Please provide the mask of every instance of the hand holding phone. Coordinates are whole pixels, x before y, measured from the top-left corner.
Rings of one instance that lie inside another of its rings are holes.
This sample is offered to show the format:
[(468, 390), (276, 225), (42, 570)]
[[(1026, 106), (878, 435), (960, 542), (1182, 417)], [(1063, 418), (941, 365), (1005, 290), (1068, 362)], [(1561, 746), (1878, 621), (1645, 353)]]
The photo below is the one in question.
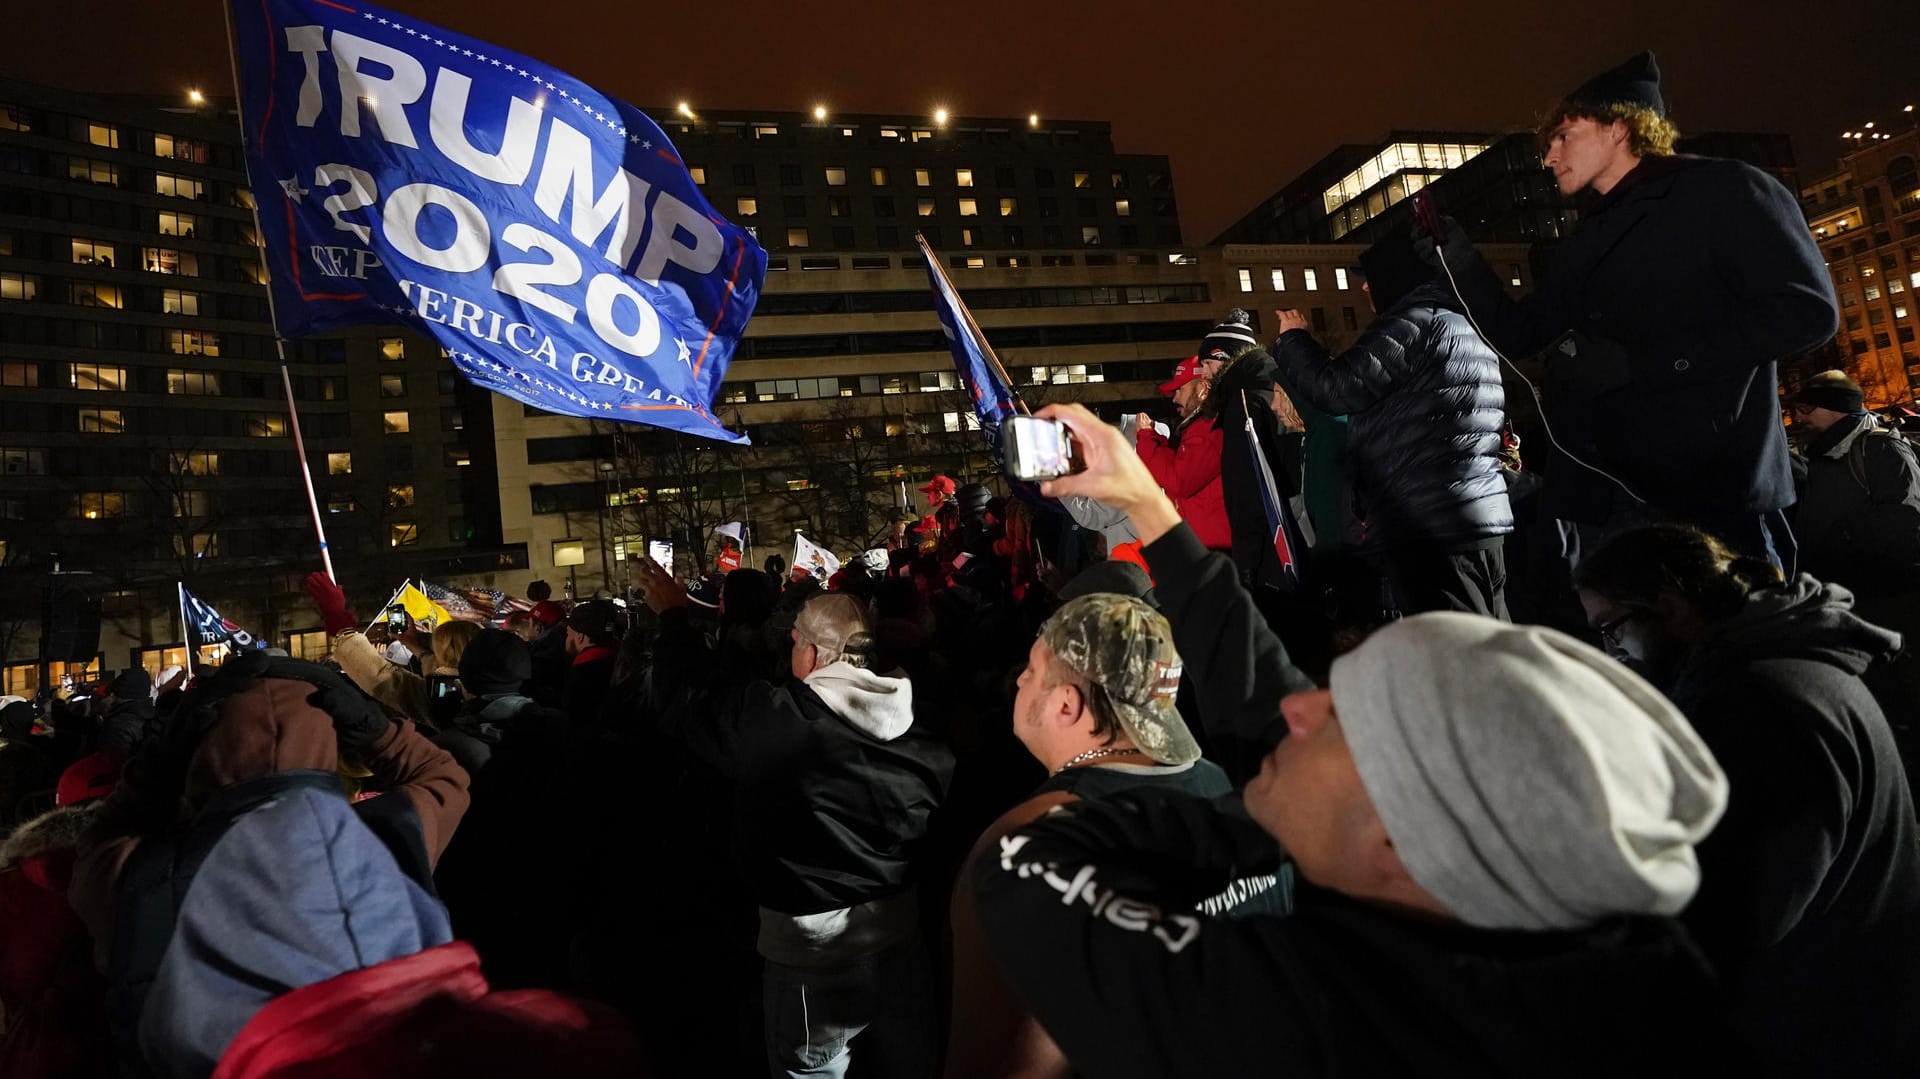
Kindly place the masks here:
[(396, 635), (405, 633), (410, 625), (410, 619), (404, 606), (399, 604), (394, 604), (387, 608), (383, 617), (383, 621), (389, 632)]
[(1079, 471), (1084, 467), (1076, 450), (1072, 430), (1058, 420), (1029, 416), (1013, 416), (1003, 423), (1003, 447), (1007, 474), (1014, 479), (1031, 481), (1053, 479)]

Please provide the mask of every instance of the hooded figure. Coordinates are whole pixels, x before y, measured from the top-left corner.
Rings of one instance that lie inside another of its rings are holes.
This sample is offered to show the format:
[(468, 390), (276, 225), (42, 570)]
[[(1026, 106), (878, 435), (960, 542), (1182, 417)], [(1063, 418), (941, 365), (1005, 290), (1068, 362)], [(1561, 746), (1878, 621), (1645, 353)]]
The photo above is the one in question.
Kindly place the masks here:
[[(291, 847), (280, 824), (239, 827), (254, 812), (299, 803), (314, 807), (310, 823), (321, 821), (320, 805), (333, 802), (363, 824), (349, 844), (356, 853), (374, 843), (420, 890), (430, 887), (432, 868), (467, 805), (467, 776), (448, 755), (432, 746), (405, 721), (395, 722), (338, 674), (312, 663), (248, 654), (233, 659), (193, 691), (121, 787), (105, 803), (77, 854), (71, 897), (110, 973), (109, 1014), (117, 1050), (133, 1075), (158, 1066), (168, 1075), (204, 1075), (246, 1018), (279, 989), (298, 988), (290, 968), (249, 967), (245, 950), (269, 942), (231, 933), (234, 906), (250, 886), (257, 916), (302, 892), (280, 869), (293, 870), (303, 848)], [(237, 836), (233, 854), (268, 859), (251, 880), (244, 871), (231, 877), (242, 891), (195, 917), (200, 872), (225, 863), (226, 837)], [(380, 794), (348, 809), (338, 772), (345, 751), (362, 761)], [(399, 919), (423, 917), (412, 894), (369, 883)], [(240, 999), (187, 970), (203, 961), (228, 972), (211, 977), (248, 983)], [(327, 813), (314, 838), (338, 837), (340, 814)], [(178, 1011), (155, 1006), (150, 997), (168, 992)], [(300, 909), (311, 914), (321, 892), (315, 890)]]
[(1848, 592), (1802, 574), (1783, 584), (1774, 568), (1694, 529), (1668, 525), (1623, 532), (1587, 557), (1575, 578), (1591, 622), (1612, 647), (1642, 666), (1687, 716), (1729, 775), (1731, 793), (1725, 818), (1699, 849), (1703, 886), (1681, 917), (1733, 991), (1737, 1015), (1769, 1057), (1798, 1074), (1920, 1074), (1920, 1040), (1907, 1020), (1920, 1003), (1920, 838), (1911, 791), (1885, 713), (1866, 680), (1902, 646), (1899, 636), (1854, 617)]

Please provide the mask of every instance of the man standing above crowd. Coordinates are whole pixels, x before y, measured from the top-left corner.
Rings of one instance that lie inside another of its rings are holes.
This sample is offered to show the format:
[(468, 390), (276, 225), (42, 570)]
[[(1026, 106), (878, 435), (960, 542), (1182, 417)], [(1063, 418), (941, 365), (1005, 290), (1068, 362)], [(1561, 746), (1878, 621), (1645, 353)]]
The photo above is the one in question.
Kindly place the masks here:
[(1198, 356), (1178, 361), (1172, 379), (1159, 388), (1160, 393), (1171, 398), (1180, 414), (1169, 437), (1155, 431), (1151, 417), (1144, 412), (1137, 415), (1136, 447), (1154, 477), (1209, 550), (1232, 551), (1232, 540), (1222, 486), (1222, 434), (1213, 423), (1204, 422), (1199, 411), (1211, 383)]
[(1544, 496), (1550, 511), (1567, 523), (1571, 560), (1613, 526), (1651, 519), (1696, 524), (1745, 552), (1791, 568), (1794, 543), (1779, 511), (1794, 502), (1787, 446), (1779, 415), (1777, 363), (1832, 338), (1838, 324), (1833, 286), (1793, 194), (1770, 176), (1742, 162), (1673, 154), (1674, 138), (1652, 53), (1645, 53), (1585, 83), (1558, 106), (1541, 129), (1547, 165), (1564, 195), (1595, 194), (1531, 296), (1515, 301), (1451, 221), (1438, 251), (1478, 327), (1511, 359), (1548, 349), (1547, 415), (1560, 446)]
[(1316, 340), (1299, 310), (1281, 310), (1272, 354), (1285, 380), (1315, 408), (1348, 418), (1355, 510), (1362, 523), (1361, 550), (1377, 565), (1402, 613), (1452, 609), (1506, 619), (1503, 537), (1513, 529), (1513, 518), (1498, 458), (1505, 415), (1499, 360), (1457, 311), (1454, 295), (1417, 256), (1405, 234), (1394, 234), (1367, 249), (1360, 257), (1363, 285), (1377, 314), (1353, 347), (1335, 358)]

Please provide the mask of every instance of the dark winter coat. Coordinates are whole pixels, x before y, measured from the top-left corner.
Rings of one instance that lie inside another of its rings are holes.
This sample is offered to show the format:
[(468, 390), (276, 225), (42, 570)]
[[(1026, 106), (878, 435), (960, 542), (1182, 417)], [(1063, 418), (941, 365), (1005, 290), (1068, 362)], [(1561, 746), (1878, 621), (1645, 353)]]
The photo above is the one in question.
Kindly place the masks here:
[(1106, 1076), (1583, 1076), (1745, 1074), (1738, 1050), (1715, 1013), (1711, 975), (1677, 923), (1667, 919), (1615, 918), (1578, 932), (1490, 931), (1411, 918), (1302, 884), (1291, 916), (1230, 920), (1205, 917), (1194, 908), (1242, 874), (1278, 869), (1279, 850), (1266, 833), (1209, 801), (1121, 795), (1109, 800), (1078, 802), (1015, 830), (977, 864), (970, 882), (993, 959), (1072, 1063), (1076, 1075)]
[(1351, 349), (1333, 358), (1307, 330), (1290, 331), (1274, 341), (1273, 355), (1288, 383), (1319, 410), (1348, 416), (1348, 440), (1357, 511), (1365, 526), (1363, 548), (1467, 548), (1512, 532), (1513, 519), (1498, 461), (1505, 402), (1498, 357), (1454, 308), (1446, 286), (1432, 282), (1414, 289), (1378, 315)]
[[(1831, 340), (1838, 324), (1833, 285), (1793, 193), (1755, 167), (1731, 160), (1683, 156), (1645, 159), (1583, 215), (1531, 295), (1516, 302), (1478, 255), (1452, 270), (1474, 319), (1510, 358), (1538, 353), (1571, 329), (1624, 348), (1631, 379), (1621, 388), (1584, 400), (1550, 383), (1545, 409), (1560, 443), (1594, 465), (1615, 474), (1654, 507), (1679, 511), (1757, 513), (1790, 505), (1793, 498), (1786, 440), (1780, 419), (1776, 363)], [(1602, 524), (1626, 498), (1608, 480), (1555, 453), (1545, 498), (1559, 517)]]
[(1784, 587), (1755, 593), (1737, 615), (1715, 626), (1666, 688), (1721, 764), (1732, 786), (1726, 814), (1698, 849), (1703, 884), (1682, 917), (1733, 991), (1740, 1018), (1773, 1060), (1800, 1074), (1920, 1075), (1920, 1042), (1912, 1016), (1920, 1013), (1920, 840), (1913, 801), (1887, 720), (1859, 676), (1898, 647), (1898, 636), (1854, 618), (1847, 592), (1802, 575)]
[[(904, 675), (877, 676), (838, 661), (812, 673), (806, 682), (741, 682), (719, 667), (701, 632), (679, 611), (662, 615), (653, 676), (654, 708), (659, 730), (732, 781), (735, 856), (758, 905), (789, 916), (819, 913), (900, 895), (915, 883), (921, 869), (918, 856), (932, 814), (945, 798), (955, 762), (950, 749), (914, 716), (910, 684)], [(855, 687), (851, 698), (830, 687)], [(823, 698), (839, 695), (838, 708)]]
[(1802, 569), (1859, 593), (1910, 590), (1920, 586), (1920, 468), (1914, 448), (1899, 432), (1887, 428), (1869, 413), (1839, 421), (1808, 446), (1806, 483), (1793, 521)]
[(99, 747), (116, 753), (126, 760), (131, 760), (157, 727), (156, 710), (152, 702), (144, 697), (125, 699), (115, 697), (101, 722)]
[(1242, 580), (1250, 585), (1289, 592), (1298, 586), (1299, 565), (1289, 569), (1281, 564), (1260, 493), (1261, 478), (1247, 429), (1250, 424), (1282, 500), (1299, 494), (1298, 458), (1290, 465), (1279, 421), (1271, 409), (1271, 394), (1279, 375), (1272, 357), (1256, 347), (1242, 350), (1215, 379), (1203, 407), (1203, 414), (1211, 418), (1220, 438), (1220, 470), (1223, 498), (1231, 534), (1233, 562)]

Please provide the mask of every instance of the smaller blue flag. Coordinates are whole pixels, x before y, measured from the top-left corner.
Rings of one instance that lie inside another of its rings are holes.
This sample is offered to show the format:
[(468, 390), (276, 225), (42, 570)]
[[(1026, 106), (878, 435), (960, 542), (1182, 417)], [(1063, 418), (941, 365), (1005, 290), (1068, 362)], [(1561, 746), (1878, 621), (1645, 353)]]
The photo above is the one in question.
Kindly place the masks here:
[(181, 585), (179, 592), (182, 615), (187, 628), (190, 648), (197, 648), (224, 644), (233, 649), (265, 649), (265, 644), (223, 617), (210, 605), (194, 596)]
[(1008, 383), (1002, 366), (924, 238), (916, 234), (925, 262), (937, 314), (960, 377), (967, 387), (980, 428), (996, 458), (1003, 461), (1001, 425), (1005, 419), (1025, 412), (1017, 394)]

